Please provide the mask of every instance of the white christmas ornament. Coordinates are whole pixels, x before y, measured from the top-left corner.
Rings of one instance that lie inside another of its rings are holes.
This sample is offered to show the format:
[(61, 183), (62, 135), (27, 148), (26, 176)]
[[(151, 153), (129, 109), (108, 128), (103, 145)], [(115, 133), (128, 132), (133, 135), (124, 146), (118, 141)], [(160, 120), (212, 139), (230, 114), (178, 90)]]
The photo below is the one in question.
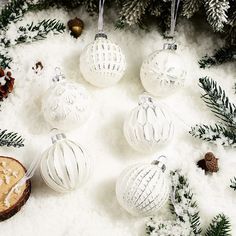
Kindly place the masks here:
[(140, 73), (141, 81), (145, 90), (155, 96), (164, 96), (169, 94), (175, 92), (177, 88), (183, 86), (185, 81), (187, 71), (186, 69), (186, 65), (184, 62), (182, 57), (178, 54), (177, 50), (177, 46), (173, 43), (165, 43), (162, 50), (158, 50), (153, 53), (146, 58), (142, 64)]
[(97, 87), (108, 87), (113, 85), (119, 81), (123, 76), (125, 72), (126, 66), (126, 62), (125, 57), (120, 47), (116, 44), (110, 41), (104, 33), (98, 33), (95, 38), (95, 41), (90, 44), (85, 48), (80, 57), (80, 69), (84, 79), (93, 85)]
[(120, 205), (126, 210), (133, 215), (138, 216), (151, 216), (155, 215), (160, 208), (165, 204), (168, 199), (169, 195), (169, 185), (167, 179), (165, 175), (165, 167), (164, 163), (166, 157), (162, 156), (155, 161), (150, 164), (136, 164), (129, 167), (124, 170), (121, 174), (117, 181), (116, 186), (116, 193), (117, 199)]
[(155, 153), (160, 147), (162, 145), (170, 141), (173, 136), (174, 130), (174, 125), (169, 114), (166, 109), (163, 108), (161, 104), (157, 103), (154, 98), (148, 95), (144, 94), (139, 97), (139, 105), (133, 109), (126, 119), (124, 123), (124, 134), (128, 142), (132, 148), (140, 152), (149, 153)]
[(81, 146), (67, 139), (64, 134), (58, 134), (52, 137), (53, 145), (49, 149), (45, 151), (42, 158), (40, 167), (41, 175), (44, 180), (49, 187), (58, 192), (67, 192), (71, 191), (75, 189), (82, 184), (88, 179), (90, 171), (90, 162), (88, 157), (85, 151), (81, 147)]
[(69, 130), (80, 126), (88, 119), (90, 112), (90, 97), (87, 91), (83, 86), (73, 82), (67, 82), (61, 74), (54, 77), (54, 83), (47, 91), (42, 101), (42, 111), (45, 119), (53, 128), (57, 128), (63, 130)]

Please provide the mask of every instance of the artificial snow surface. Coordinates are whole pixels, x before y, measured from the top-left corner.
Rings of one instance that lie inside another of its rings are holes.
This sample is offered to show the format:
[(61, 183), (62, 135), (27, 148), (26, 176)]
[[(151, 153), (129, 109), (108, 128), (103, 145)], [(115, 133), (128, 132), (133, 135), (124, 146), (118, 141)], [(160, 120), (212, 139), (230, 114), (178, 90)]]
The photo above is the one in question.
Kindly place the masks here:
[[(154, 155), (139, 154), (128, 146), (123, 134), (123, 124), (125, 117), (130, 110), (136, 106), (139, 96), (144, 90), (140, 82), (139, 71), (143, 59), (155, 50), (162, 47), (163, 40), (161, 35), (154, 29), (148, 32), (137, 30), (133, 32), (115, 30), (108, 13), (105, 19), (106, 25), (105, 29), (110, 39), (119, 44), (125, 53), (128, 61), (128, 68), (125, 76), (116, 86), (105, 89), (98, 89), (85, 82), (79, 71), (79, 57), (83, 48), (94, 39), (96, 31), (96, 17), (89, 17), (87, 13), (81, 10), (68, 13), (62, 10), (51, 10), (34, 14), (28, 14), (20, 24), (40, 20), (44, 18), (57, 18), (66, 23), (69, 19), (78, 16), (85, 22), (85, 28), (82, 35), (77, 39), (72, 38), (68, 32), (57, 36), (50, 36), (45, 40), (26, 45), (15, 46), (11, 51), (16, 61), (12, 69), (15, 79), (15, 90), (3, 104), (0, 118), (1, 128), (19, 132), (26, 138), (25, 147), (20, 149), (6, 148), (1, 148), (1, 155), (12, 156), (21, 161), (28, 167), (32, 160), (40, 155), (50, 145), (50, 127), (44, 120), (40, 108), (43, 95), (50, 83), (54, 68), (59, 65), (69, 80), (81, 83), (89, 90), (93, 100), (92, 115), (86, 124), (82, 127), (67, 133), (67, 137), (80, 143), (88, 150), (94, 162), (93, 174), (88, 183), (76, 191), (65, 195), (55, 193), (45, 185), (38, 171), (32, 180), (32, 194), (27, 203), (19, 213), (7, 221), (0, 223), (0, 235), (9, 236), (45, 236), (49, 235), (62, 236), (127, 236), (144, 235), (146, 219), (133, 217), (119, 207), (115, 194), (115, 182), (119, 174), (127, 165), (144, 161), (151, 162), (154, 157), (164, 153), (168, 158), (168, 169), (182, 168), (187, 174), (190, 183), (196, 193), (196, 197), (200, 210), (203, 226), (206, 227), (212, 218), (219, 213), (224, 213), (231, 219), (233, 230), (233, 235), (236, 235), (236, 193), (229, 188), (231, 178), (236, 175), (236, 151), (232, 149), (224, 149), (196, 139), (187, 134), (191, 125), (201, 122), (210, 123), (216, 120), (200, 98), (201, 91), (198, 86), (198, 77), (208, 75), (215, 79), (225, 89), (232, 101), (236, 102), (233, 88), (236, 71), (235, 64), (231, 63), (205, 70), (200, 70), (196, 61), (207, 52), (211, 53), (213, 49), (223, 44), (220, 40), (216, 40), (207, 30), (202, 29), (197, 31), (192, 24), (183, 22), (177, 28), (177, 40), (180, 52), (185, 59), (189, 72), (186, 85), (182, 90), (161, 100), (165, 103), (173, 114), (176, 127), (176, 132), (173, 141)], [(219, 159), (219, 172), (212, 175), (205, 175), (203, 171), (197, 168), (195, 163), (202, 158), (207, 151), (213, 151)], [(44, 66), (43, 72), (39, 77), (32, 74), (31, 69), (39, 60)], [(169, 214), (167, 205), (160, 213), (161, 218)], [(15, 34), (13, 25), (11, 34)]]

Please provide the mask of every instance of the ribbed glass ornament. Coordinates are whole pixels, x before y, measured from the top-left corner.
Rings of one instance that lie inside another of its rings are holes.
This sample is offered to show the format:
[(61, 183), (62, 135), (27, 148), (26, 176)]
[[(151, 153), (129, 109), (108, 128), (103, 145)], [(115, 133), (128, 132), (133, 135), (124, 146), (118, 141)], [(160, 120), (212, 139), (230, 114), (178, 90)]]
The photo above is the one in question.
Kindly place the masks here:
[(155, 215), (160, 208), (167, 202), (169, 195), (169, 184), (164, 172), (165, 172), (165, 166), (163, 162), (163, 155), (156, 160), (150, 164), (136, 164), (129, 167), (124, 170), (119, 177), (116, 184), (116, 193), (117, 199), (120, 205), (127, 211), (131, 214), (137, 216), (151, 216)]
[(41, 175), (47, 185), (54, 190), (58, 192), (68, 192), (74, 190), (82, 184), (86, 182), (89, 176), (90, 172), (90, 162), (88, 157), (86, 153), (81, 146), (72, 141), (67, 139), (64, 134), (58, 134), (52, 137), (52, 146), (47, 150), (43, 154), (40, 167)]
[(110, 41), (105, 34), (98, 34), (94, 41), (85, 48), (82, 53), (80, 57), (80, 69), (84, 79), (93, 85), (97, 87), (108, 87), (113, 85), (119, 81), (123, 76), (125, 72), (126, 66), (126, 60), (124, 55), (120, 47), (116, 44)]
[(183, 86), (184, 84), (187, 72), (186, 65), (183, 60), (183, 59), (173, 47), (173, 44), (165, 43), (163, 50), (158, 50), (154, 52), (145, 59), (142, 64), (140, 72), (141, 81), (145, 90), (155, 96), (164, 96), (169, 95), (177, 90), (178, 88)]
[(155, 153), (159, 149), (161, 145), (165, 144), (171, 140), (173, 136), (174, 130), (174, 125), (170, 116), (167, 110), (152, 97), (146, 94), (142, 94), (139, 99), (139, 105), (130, 112), (124, 123), (124, 134), (128, 143), (129, 143), (132, 148), (140, 152), (147, 153)]
[(88, 118), (90, 114), (90, 97), (88, 92), (83, 86), (73, 82), (69, 82), (65, 80), (61, 81), (55, 82), (48, 90), (45, 94), (42, 103), (42, 111), (45, 119), (53, 128), (57, 128), (61, 130), (66, 131), (81, 126)]

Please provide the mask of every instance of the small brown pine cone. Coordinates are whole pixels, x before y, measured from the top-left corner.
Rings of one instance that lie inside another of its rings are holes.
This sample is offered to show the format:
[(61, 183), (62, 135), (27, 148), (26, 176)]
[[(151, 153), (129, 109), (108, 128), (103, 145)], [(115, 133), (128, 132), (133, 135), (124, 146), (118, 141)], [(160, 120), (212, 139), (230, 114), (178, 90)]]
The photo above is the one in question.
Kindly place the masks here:
[(205, 162), (207, 171), (212, 172), (217, 172), (219, 170), (218, 165), (218, 158), (216, 158), (214, 154), (211, 152), (207, 152), (205, 155)]

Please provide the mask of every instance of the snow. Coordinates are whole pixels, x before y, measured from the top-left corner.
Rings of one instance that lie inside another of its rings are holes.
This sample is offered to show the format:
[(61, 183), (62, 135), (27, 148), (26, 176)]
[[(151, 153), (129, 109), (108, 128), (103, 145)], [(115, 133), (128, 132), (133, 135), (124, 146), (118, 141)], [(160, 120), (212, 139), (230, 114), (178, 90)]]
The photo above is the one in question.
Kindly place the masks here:
[[(39, 236), (43, 235), (72, 236), (76, 235), (85, 236), (101, 235), (106, 236), (133, 236), (144, 235), (146, 219), (131, 216), (120, 207), (115, 197), (115, 182), (121, 171), (128, 165), (140, 162), (151, 162), (154, 156), (164, 154), (168, 157), (168, 167), (170, 171), (180, 167), (186, 172), (191, 186), (196, 193), (196, 197), (199, 207), (202, 221), (205, 228), (215, 215), (223, 212), (230, 218), (232, 225), (236, 230), (236, 192), (229, 188), (231, 178), (236, 175), (235, 167), (236, 165), (235, 150), (212, 145), (194, 138), (188, 133), (190, 126), (199, 123), (210, 123), (216, 120), (200, 98), (201, 91), (198, 86), (198, 77), (209, 75), (225, 89), (231, 100), (236, 101), (233, 88), (235, 80), (236, 70), (235, 64), (230, 63), (206, 70), (200, 70), (196, 61), (208, 52), (209, 54), (223, 43), (205, 28), (195, 27), (189, 22), (183, 22), (177, 28), (177, 41), (180, 52), (185, 59), (189, 72), (186, 85), (182, 90), (168, 96), (160, 101), (167, 105), (172, 113), (177, 127), (173, 142), (163, 148), (155, 155), (146, 155), (138, 153), (129, 147), (123, 135), (123, 122), (128, 112), (135, 107), (138, 101), (138, 97), (144, 90), (140, 82), (139, 71), (143, 59), (155, 50), (162, 47), (163, 40), (161, 34), (154, 29), (147, 32), (138, 29), (131, 31), (123, 31), (115, 30), (112, 21), (112, 12), (105, 13), (106, 31), (111, 40), (119, 44), (125, 53), (128, 61), (128, 68), (125, 76), (116, 86), (105, 89), (95, 88), (84, 81), (79, 70), (79, 57), (83, 48), (95, 38), (97, 16), (91, 17), (83, 10), (68, 12), (61, 10), (50, 10), (45, 12), (29, 14), (22, 20), (24, 25), (33, 20), (36, 22), (48, 17), (60, 19), (65, 23), (76, 16), (80, 17), (85, 23), (85, 28), (80, 38), (74, 40), (67, 31), (62, 35), (54, 36), (50, 35), (46, 40), (37, 42), (27, 45), (19, 45), (11, 49), (11, 54), (14, 55), (15, 63), (12, 69), (15, 80), (15, 91), (3, 104), (0, 118), (1, 128), (17, 131), (26, 138), (25, 147), (20, 149), (6, 148), (1, 148), (1, 154), (15, 157), (28, 167), (33, 159), (39, 157), (44, 150), (50, 146), (50, 126), (44, 121), (41, 111), (41, 102), (44, 93), (49, 86), (55, 66), (61, 67), (68, 79), (83, 84), (89, 91), (93, 100), (92, 115), (84, 126), (67, 133), (67, 137), (82, 144), (89, 152), (94, 164), (94, 170), (89, 182), (77, 191), (64, 195), (55, 193), (45, 185), (38, 171), (32, 179), (32, 194), (27, 203), (19, 213), (7, 221), (0, 223), (1, 233), (5, 236)], [(200, 169), (196, 167), (196, 162), (203, 157), (207, 151), (212, 151), (219, 159), (219, 172), (208, 176)], [(32, 75), (31, 69), (39, 61), (43, 62), (44, 70), (39, 76)], [(159, 212), (161, 217), (168, 215), (168, 205)], [(232, 235), (236, 235), (235, 229)]]

